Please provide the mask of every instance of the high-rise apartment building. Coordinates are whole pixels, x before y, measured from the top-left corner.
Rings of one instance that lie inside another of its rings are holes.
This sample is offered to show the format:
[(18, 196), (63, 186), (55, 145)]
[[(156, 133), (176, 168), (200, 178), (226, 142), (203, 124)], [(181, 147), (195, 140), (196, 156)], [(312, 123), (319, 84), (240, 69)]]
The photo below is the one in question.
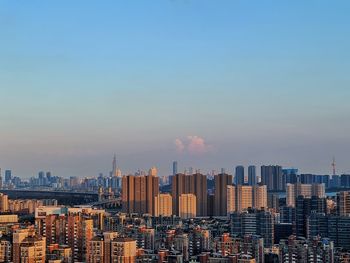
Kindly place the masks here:
[(193, 218), (197, 216), (196, 207), (197, 207), (196, 202), (196, 196), (193, 194), (181, 194), (179, 198), (179, 216), (184, 219)]
[(130, 238), (118, 237), (114, 239), (113, 239), (111, 243), (111, 262), (136, 263), (136, 240)]
[(0, 261), (1, 263), (10, 262), (12, 261), (12, 240), (8, 237), (3, 236), (1, 237), (0, 238)]
[(0, 212), (5, 212), (9, 211), (9, 205), (8, 196), (2, 193), (0, 193)]
[(172, 216), (172, 197), (170, 194), (166, 193), (167, 194), (158, 194), (155, 198), (155, 216)]
[(136, 176), (132, 175), (124, 176), (122, 179), (122, 199), (123, 211), (127, 213), (134, 213), (145, 214), (145, 213), (153, 215), (155, 214), (155, 210), (154, 205), (155, 198), (159, 193), (159, 179), (157, 176), (157, 172), (156, 168), (151, 168), (147, 176), (142, 175)]
[(267, 203), (268, 199), (267, 194), (267, 186), (265, 185), (255, 185), (257, 186), (253, 186), (253, 207), (257, 209), (269, 208)]
[(243, 166), (239, 165), (241, 166), (236, 166), (235, 171), (235, 181), (236, 185), (242, 185), (246, 182), (245, 181), (244, 166)]
[(268, 207), (267, 202), (267, 187), (264, 185), (248, 186), (250, 185), (239, 185), (235, 186), (230, 184), (227, 188), (227, 213), (237, 212), (236, 211), (240, 212), (249, 208), (263, 209)]
[(31, 262), (36, 263), (41, 263), (39, 262), (45, 263), (46, 257), (46, 238), (36, 234), (35, 233), (34, 229), (18, 229), (13, 234), (13, 263)]
[(314, 196), (310, 198), (299, 195), (296, 200), (295, 217), (295, 230), (296, 236), (301, 237), (307, 237), (307, 223), (306, 223), (309, 216), (313, 213), (325, 213), (326, 211), (326, 198), (321, 198)]
[(340, 177), (340, 184), (342, 187), (346, 187), (349, 188), (350, 186), (350, 174), (342, 174)]
[(98, 236), (93, 237), (89, 242), (88, 244), (88, 248), (86, 258), (87, 263), (102, 263), (107, 262), (105, 258), (105, 249), (103, 236), (98, 235)]
[(311, 213), (307, 220), (306, 224), (307, 228), (307, 234), (308, 238), (313, 238), (311, 237), (319, 236), (322, 238), (328, 238), (334, 242), (335, 247), (341, 247), (346, 250), (350, 250), (350, 217), (348, 216), (327, 215), (323, 213)]
[(214, 176), (215, 187), (214, 198), (214, 215), (219, 216), (223, 216), (227, 215), (227, 186), (232, 184), (232, 175), (226, 174), (227, 173), (222, 173)]
[(73, 260), (76, 261), (81, 262), (86, 260), (87, 251), (89, 242), (93, 237), (93, 219), (86, 219), (83, 215), (79, 213), (79, 214), (72, 213), (68, 215), (67, 232), (68, 232), (67, 237), (67, 241), (68, 245), (72, 248), (73, 254)]
[(237, 185), (236, 188), (236, 203), (237, 211), (239, 211), (240, 212), (249, 208), (253, 208), (253, 188), (252, 186), (244, 185)]
[(291, 207), (295, 207), (296, 198), (299, 196), (304, 196), (302, 197), (310, 198), (313, 196), (321, 198), (325, 197), (325, 185), (323, 184), (305, 184), (297, 183), (295, 184), (287, 184), (286, 187), (286, 205)]
[(87, 255), (86, 257), (87, 263), (105, 263), (114, 262), (112, 261), (111, 260), (112, 256), (112, 252), (111, 245), (113, 240), (117, 238), (118, 234), (117, 232), (105, 232), (101, 235), (98, 235), (92, 238), (88, 243)]
[(259, 235), (264, 239), (264, 243), (266, 247), (271, 247), (274, 243), (274, 218), (272, 213), (268, 211), (247, 210), (243, 212), (236, 212), (231, 214), (230, 217), (231, 233), (233, 236), (237, 235), (242, 237), (247, 234), (252, 235)]
[(267, 190), (270, 190), (281, 191), (285, 189), (285, 185), (283, 181), (283, 178), (282, 167), (277, 165), (275, 166), (269, 165), (271, 166), (261, 166), (261, 182), (263, 185), (267, 185)]
[(350, 216), (350, 191), (342, 191), (337, 193), (337, 214), (340, 216)]
[(206, 175), (198, 173), (189, 175), (181, 174), (177, 174), (172, 177), (172, 188), (173, 210), (173, 214), (179, 215), (179, 197), (183, 194), (195, 194), (197, 202), (196, 207), (198, 217), (199, 216), (207, 216), (207, 179)]
[(227, 188), (227, 213), (228, 215), (236, 211), (236, 187), (233, 185), (228, 185)]
[(248, 168), (248, 185), (249, 185), (253, 186), (257, 184), (256, 167), (257, 166), (251, 165)]

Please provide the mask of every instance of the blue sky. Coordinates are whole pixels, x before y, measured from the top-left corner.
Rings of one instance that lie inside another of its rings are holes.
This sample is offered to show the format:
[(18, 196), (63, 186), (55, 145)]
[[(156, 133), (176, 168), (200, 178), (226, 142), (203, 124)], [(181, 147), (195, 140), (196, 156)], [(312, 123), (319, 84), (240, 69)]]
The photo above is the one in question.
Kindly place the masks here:
[[(14, 174), (29, 177), (41, 170), (50, 170), (55, 174), (63, 176), (92, 176), (109, 170), (114, 151), (117, 155), (121, 170), (126, 173), (156, 165), (162, 175), (169, 174), (172, 160), (178, 160), (181, 169), (191, 166), (207, 171), (224, 167), (230, 171), (238, 164), (278, 164), (297, 167), (304, 172), (329, 173), (331, 160), (335, 155), (339, 172), (349, 172), (350, 138), (350, 88), (350, 22), (348, 1), (227, 1), (199, 0), (109, 1), (1, 1), (0, 6), (0, 168), (13, 168)], [(176, 148), (175, 140), (181, 141), (183, 148)]]

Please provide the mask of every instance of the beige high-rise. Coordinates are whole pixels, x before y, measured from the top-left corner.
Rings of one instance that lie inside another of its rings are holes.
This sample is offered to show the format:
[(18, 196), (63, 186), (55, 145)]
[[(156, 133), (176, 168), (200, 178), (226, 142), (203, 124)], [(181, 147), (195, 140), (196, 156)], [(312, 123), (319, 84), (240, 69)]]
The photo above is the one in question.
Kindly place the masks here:
[(137, 262), (136, 261), (136, 240), (134, 240), (130, 238), (115, 238), (111, 243), (111, 262), (133, 263)]
[(179, 216), (184, 219), (192, 218), (196, 217), (196, 196), (193, 194), (181, 194), (179, 198)]
[(35, 234), (34, 229), (21, 229), (13, 232), (13, 263), (20, 263), (24, 262), (29, 263), (38, 263), (40, 262), (45, 263), (46, 257), (46, 238)]
[(227, 188), (227, 213), (228, 215), (236, 211), (236, 187), (233, 185), (228, 185)]
[(295, 202), (298, 196), (302, 196), (306, 198), (310, 198), (313, 196), (319, 197), (320, 198), (324, 198), (325, 196), (325, 185), (323, 184), (305, 184), (298, 183), (294, 184), (287, 184), (286, 189), (286, 202), (287, 206), (294, 207), (295, 207)]
[(238, 186), (231, 185), (227, 185), (227, 214), (229, 214), (237, 211), (240, 212), (249, 208), (263, 209), (268, 207), (267, 202), (267, 187), (264, 185), (251, 186), (247, 185), (236, 185)]
[(12, 243), (10, 239), (11, 238), (5, 239), (4, 237), (0, 239), (0, 262), (11, 262), (12, 258)]
[(8, 196), (2, 193), (0, 193), (0, 212), (7, 212), (9, 209), (9, 205)]
[(260, 210), (261, 209), (266, 208), (268, 207), (267, 200), (267, 186), (265, 185), (258, 185), (253, 187), (253, 207)]
[(88, 246), (87, 255), (86, 260), (87, 258), (87, 263), (108, 263), (112, 262), (111, 260), (112, 252), (111, 247), (111, 243), (116, 237), (117, 239), (118, 233), (116, 232), (104, 232), (103, 235), (99, 235), (95, 236), (92, 240), (89, 241)]
[(237, 206), (237, 211), (242, 212), (240, 211), (245, 210), (249, 208), (253, 208), (253, 188), (252, 186), (244, 185), (237, 185), (236, 188)]
[(197, 199), (196, 208), (198, 216), (207, 216), (207, 176), (199, 173), (194, 174), (190, 175), (181, 174), (177, 174), (172, 177), (172, 196), (173, 214), (179, 215), (179, 198), (181, 194), (194, 194)]
[(169, 194), (157, 194), (159, 195), (155, 197), (155, 216), (171, 216), (172, 214), (172, 196)]

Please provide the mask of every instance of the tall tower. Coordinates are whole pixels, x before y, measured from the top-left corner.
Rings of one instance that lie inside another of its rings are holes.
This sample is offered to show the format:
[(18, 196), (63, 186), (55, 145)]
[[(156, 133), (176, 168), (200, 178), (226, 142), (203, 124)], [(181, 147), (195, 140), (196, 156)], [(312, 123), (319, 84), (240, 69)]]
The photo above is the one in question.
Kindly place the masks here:
[(112, 175), (114, 176), (116, 173), (117, 168), (116, 159), (116, 154), (114, 154), (112, 165)]
[(254, 165), (250, 165), (248, 168), (248, 185), (254, 186), (255, 184), (256, 186), (257, 181), (256, 176), (256, 167)]
[(336, 174), (336, 168), (335, 157), (333, 157), (333, 160), (331, 166), (332, 164), (333, 176), (337, 175)]
[(122, 177), (120, 169), (117, 168), (116, 154), (114, 154), (113, 161), (112, 161), (111, 182), (111, 186), (113, 190), (115, 192), (121, 189), (122, 185)]
[(244, 176), (244, 166), (243, 166), (239, 165), (241, 166), (236, 166), (235, 171), (235, 183), (238, 185), (243, 185), (245, 183)]
[(173, 175), (176, 175), (178, 172), (178, 165), (177, 161), (174, 161), (173, 164)]

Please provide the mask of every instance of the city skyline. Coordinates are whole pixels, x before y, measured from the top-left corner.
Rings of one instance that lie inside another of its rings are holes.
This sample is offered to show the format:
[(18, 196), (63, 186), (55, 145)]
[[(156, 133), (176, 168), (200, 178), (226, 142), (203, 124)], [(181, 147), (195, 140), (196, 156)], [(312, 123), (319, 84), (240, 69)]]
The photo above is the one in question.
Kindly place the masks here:
[[(197, 173), (209, 176), (213, 176), (223, 172), (233, 176), (233, 183), (237, 184), (236, 179), (241, 178), (238, 185), (243, 183), (242, 179), (246, 182), (244, 183), (250, 185), (249, 180), (256, 180), (256, 178), (249, 178), (250, 170), (248, 169), (254, 168), (254, 174), (252, 171), (251, 175), (259, 177), (261, 181), (262, 175), (261, 170), (263, 167), (278, 166), (286, 170), (295, 170), (298, 175), (324, 175), (333, 176), (333, 172), (313, 173), (306, 171), (302, 171), (297, 167), (288, 167), (277, 164), (266, 164), (256, 165), (256, 164), (229, 166), (231, 167), (213, 167), (215, 168), (206, 170), (199, 167), (187, 166), (183, 166), (177, 161), (173, 161), (168, 168), (168, 172), (159, 174), (157, 166), (150, 166), (144, 169), (124, 170), (118, 164), (116, 167), (116, 173), (113, 173), (114, 165), (114, 160), (113, 158), (111, 169), (106, 168), (99, 171), (99, 173), (80, 176), (72, 174), (62, 175), (57, 174), (51, 169), (37, 169), (34, 173), (27, 176), (24, 176), (18, 173), (10, 167), (0, 167), (0, 175), (3, 179), (8, 172), (14, 176), (27, 180), (35, 177), (39, 175), (48, 173), (51, 175), (66, 178), (72, 177), (83, 178), (96, 178), (102, 175), (104, 177), (111, 177), (111, 178), (117, 174), (121, 177), (132, 175), (147, 175), (149, 170), (155, 168), (157, 171), (157, 176), (164, 177), (170, 177), (177, 174), (192, 175)], [(349, 173), (338, 172), (335, 161), (333, 160), (335, 162), (331, 164), (331, 169), (333, 169), (333, 164), (336, 166), (334, 168), (336, 172), (335, 175), (348, 175)], [(242, 173), (239, 173), (237, 177), (237, 167), (243, 169), (244, 178), (241, 179)], [(176, 174), (174, 174), (174, 163), (176, 163)]]
[(349, 63), (350, 21), (347, 11), (350, 5), (346, 0), (333, 3), (326, 1), (261, 2), (233, 1), (179, 1), (146, 1), (137, 3), (106, 1), (102, 4), (83, 1), (62, 1), (58, 3), (5, 1), (0, 3), (0, 28), (2, 35), (0, 46), (0, 91), (1, 97), (0, 168), (13, 170), (14, 175), (28, 178), (43, 170), (48, 170), (59, 176), (95, 176), (109, 171), (113, 154), (117, 154), (118, 165), (125, 174), (157, 165), (160, 175), (171, 175), (171, 161), (178, 160), (182, 167), (192, 167), (207, 171), (223, 167), (231, 171), (238, 165), (251, 165), (278, 164), (284, 167), (297, 167), (301, 173), (332, 174), (332, 157), (336, 157), (337, 173), (350, 173), (348, 158), (350, 154), (350, 124), (347, 120), (350, 115)]

